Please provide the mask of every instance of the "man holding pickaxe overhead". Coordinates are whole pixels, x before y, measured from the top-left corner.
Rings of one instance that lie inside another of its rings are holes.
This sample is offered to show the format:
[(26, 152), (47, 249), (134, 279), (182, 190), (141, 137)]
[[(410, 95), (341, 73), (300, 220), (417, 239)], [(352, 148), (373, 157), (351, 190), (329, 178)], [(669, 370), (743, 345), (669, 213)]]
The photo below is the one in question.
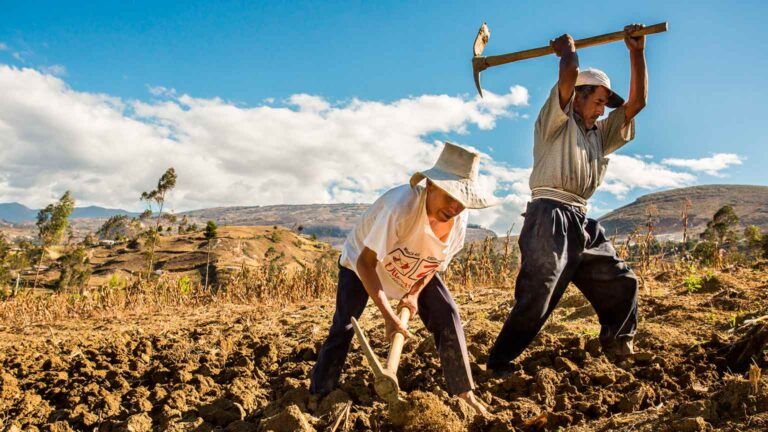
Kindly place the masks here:
[[(600, 341), (607, 356), (615, 358), (625, 358), (633, 353), (633, 343), (637, 322), (637, 280), (635, 275), (618, 256), (597, 220), (586, 218), (587, 200), (601, 183), (608, 165), (608, 155), (633, 139), (635, 130), (634, 117), (646, 106), (647, 90), (647, 75), (644, 49), (646, 36), (631, 36), (644, 26), (635, 24), (624, 28), (624, 41), (629, 51), (631, 74), (629, 98), (626, 102), (611, 89), (610, 81), (605, 73), (596, 69), (579, 70), (579, 59), (574, 41), (567, 33), (550, 42), (559, 59), (559, 78), (540, 112), (535, 125), (534, 144), (534, 161), (530, 182), (532, 199), (527, 206), (524, 223), (519, 240), (522, 262), (515, 289), (515, 304), (490, 352), (487, 364), (489, 371), (500, 375), (512, 369), (512, 363), (534, 339), (562, 296), (569, 283), (573, 282), (593, 306), (601, 324)], [(598, 120), (607, 108), (615, 108), (604, 120)]]
[[(433, 334), (449, 392), (462, 398), (479, 412), (486, 410), (473, 394), (474, 387), (463, 330), (457, 307), (438, 272), (446, 269), (450, 261), (463, 246), (467, 225), (465, 208), (482, 209), (495, 203), (492, 196), (486, 196), (477, 183), (480, 154), (447, 142), (436, 164), (429, 170), (413, 174), (409, 183), (389, 190), (372, 205), (346, 239), (340, 260), (336, 308), (329, 334), (322, 346), (312, 372), (310, 392), (323, 397), (337, 386), (353, 335), (353, 319), (359, 319), (370, 297), (383, 316), (387, 337), (390, 341), (396, 333), (409, 337), (408, 330), (390, 306), (389, 299), (400, 299), (400, 308), (408, 308), (413, 315), (419, 314), (428, 330)], [(419, 185), (426, 179), (426, 187)]]

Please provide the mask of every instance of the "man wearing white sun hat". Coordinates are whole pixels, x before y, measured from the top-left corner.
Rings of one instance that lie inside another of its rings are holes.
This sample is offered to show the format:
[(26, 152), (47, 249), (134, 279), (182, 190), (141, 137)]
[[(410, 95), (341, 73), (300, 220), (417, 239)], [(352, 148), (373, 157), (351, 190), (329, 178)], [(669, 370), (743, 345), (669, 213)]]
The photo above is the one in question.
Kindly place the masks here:
[[(558, 83), (553, 88), (536, 121), (534, 137), (534, 162), (530, 180), (532, 199), (528, 204), (519, 240), (521, 252), (521, 268), (516, 282), (515, 295), (516, 302), (489, 354), (487, 368), (496, 375), (503, 375), (514, 369), (513, 362), (534, 339), (572, 281), (594, 307), (601, 325), (600, 340), (604, 351), (609, 357), (622, 359), (633, 354), (633, 343), (637, 322), (637, 279), (631, 269), (620, 259), (597, 221), (586, 217), (587, 201), (602, 181), (608, 165), (607, 156), (634, 138), (635, 128), (634, 117), (645, 107), (647, 95), (647, 75), (644, 50), (645, 37), (631, 37), (631, 33), (644, 26), (635, 24), (625, 27), (625, 43), (629, 51), (631, 75), (629, 97), (626, 103), (611, 87), (611, 82), (605, 73), (596, 69), (579, 70), (579, 61), (573, 39), (566, 34), (550, 42), (560, 60)], [(606, 108), (615, 108), (605, 119), (599, 120)]]
[[(480, 154), (447, 142), (434, 168), (413, 174), (409, 183), (390, 190), (382, 195), (367, 211), (346, 239), (340, 260), (335, 314), (328, 336), (319, 352), (317, 362), (312, 372), (310, 391), (316, 395), (325, 396), (337, 386), (353, 335), (351, 319), (360, 317), (370, 297), (383, 316), (388, 339), (397, 332), (410, 337), (389, 303), (389, 299), (400, 299), (400, 306), (420, 315), (427, 329), (433, 334), (449, 393), (461, 397), (478, 411), (486, 410), (473, 394), (474, 387), (463, 329), (457, 307), (438, 272), (446, 269), (450, 261), (463, 246), (467, 225), (466, 208), (479, 209), (495, 204), (492, 196), (486, 196), (477, 184)], [(419, 185), (426, 178), (426, 187)]]

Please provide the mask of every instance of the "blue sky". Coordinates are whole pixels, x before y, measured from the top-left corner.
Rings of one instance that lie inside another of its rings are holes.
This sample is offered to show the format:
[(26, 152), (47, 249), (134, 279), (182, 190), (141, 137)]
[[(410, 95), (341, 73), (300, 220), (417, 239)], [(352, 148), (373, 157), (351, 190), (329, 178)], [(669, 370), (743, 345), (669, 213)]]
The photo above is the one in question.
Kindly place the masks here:
[[(480, 24), (485, 20), (492, 31), (486, 54), (497, 54), (545, 45), (549, 39), (566, 31), (577, 38), (618, 30), (630, 22), (669, 22), (670, 32), (647, 38), (647, 55), (650, 78), (649, 104), (637, 119), (637, 139), (618, 153), (658, 164), (665, 159), (699, 160), (717, 154), (735, 154), (741, 161), (713, 171), (691, 163), (662, 165), (688, 175), (676, 179), (685, 184), (724, 183), (766, 184), (763, 166), (768, 165), (759, 104), (768, 97), (764, 79), (768, 74), (768, 58), (764, 48), (767, 32), (761, 23), (768, 11), (765, 2), (589, 2), (519, 2), (497, 1), (469, 2), (148, 2), (65, 2), (0, 2), (0, 64), (12, 67), (11, 74), (27, 67), (56, 77), (75, 93), (108, 95), (126, 103), (160, 104), (157, 98), (184, 95), (203, 100), (221, 100), (238, 107), (276, 106), (298, 94), (313, 95), (335, 107), (348, 107), (355, 99), (390, 104), (424, 95), (442, 95), (469, 100), (475, 96), (470, 61), (472, 42)], [(552, 56), (490, 69), (483, 74), (484, 89), (503, 95), (514, 85), (528, 89), (527, 105), (509, 105), (507, 115), (496, 115), (491, 129), (468, 119), (462, 127), (435, 127), (422, 135), (424, 141), (451, 139), (487, 152), (498, 164), (524, 169), (531, 165), (533, 121), (557, 75), (557, 59)], [(605, 69), (619, 93), (627, 94), (629, 75), (628, 53), (622, 42), (580, 51), (580, 64)], [(597, 192), (592, 203), (597, 212), (614, 208), (659, 187), (630, 184), (624, 193)], [(84, 201), (135, 207), (137, 202), (108, 202), (90, 197)], [(0, 189), (0, 202), (19, 198), (8, 190)], [(270, 199), (243, 199), (237, 203), (267, 204)], [(57, 180), (35, 183), (36, 187), (51, 186), (56, 195)], [(145, 122), (158, 123), (156, 109)], [(122, 113), (129, 118), (136, 114), (133, 106)], [(76, 178), (81, 166), (73, 163), (71, 172)], [(178, 207), (206, 204), (199, 200)], [(161, 96), (158, 88), (174, 89)], [(35, 169), (26, 162), (23, 169)], [(340, 194), (330, 200), (349, 196)]]

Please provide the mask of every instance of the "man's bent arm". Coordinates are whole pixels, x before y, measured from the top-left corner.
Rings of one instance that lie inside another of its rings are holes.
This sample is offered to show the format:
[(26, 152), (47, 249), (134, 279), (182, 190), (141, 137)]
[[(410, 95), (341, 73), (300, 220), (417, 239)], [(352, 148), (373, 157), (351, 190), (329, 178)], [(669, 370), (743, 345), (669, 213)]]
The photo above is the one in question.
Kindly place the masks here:
[(376, 272), (376, 267), (378, 260), (376, 253), (369, 248), (365, 247), (358, 258), (356, 266), (360, 278), (366, 291), (386, 320), (396, 323), (400, 323), (399, 319), (392, 309)]

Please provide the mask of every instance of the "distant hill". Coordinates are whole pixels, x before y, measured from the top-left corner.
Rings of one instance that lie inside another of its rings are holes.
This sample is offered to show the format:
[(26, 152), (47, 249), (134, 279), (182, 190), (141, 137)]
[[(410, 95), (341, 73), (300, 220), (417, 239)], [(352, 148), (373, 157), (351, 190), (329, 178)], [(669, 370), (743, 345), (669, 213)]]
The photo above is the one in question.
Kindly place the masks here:
[(13, 202), (15, 203), (0, 203), (0, 219), (12, 223), (18, 223), (36, 220), (37, 211), (31, 209), (21, 204)]
[[(319, 240), (337, 247), (341, 246), (346, 236), (354, 227), (358, 219), (368, 208), (370, 204), (310, 204), (304, 205), (242, 206), (208, 208), (180, 213), (176, 216), (187, 216), (190, 222), (200, 226), (211, 220), (222, 226), (280, 226), (295, 230), (301, 227), (303, 234), (314, 236)], [(124, 214), (135, 218), (138, 214), (119, 209), (111, 209), (94, 206), (75, 208), (71, 217), (71, 225), (77, 237), (83, 237), (90, 232), (94, 232), (111, 216)], [(34, 210), (17, 203), (0, 204), (0, 219), (16, 225), (2, 229), (13, 237), (25, 237), (32, 238), (37, 234), (34, 224), (38, 210)], [(467, 234), (467, 242), (476, 241), (497, 236), (491, 231), (475, 225), (469, 227)]]
[(646, 221), (646, 209), (653, 204), (658, 210), (658, 218), (654, 229), (656, 233), (674, 239), (680, 239), (682, 235), (681, 213), (686, 197), (691, 201), (692, 205), (688, 212), (689, 216), (689, 232), (696, 234), (702, 232), (716, 211), (726, 204), (732, 205), (743, 226), (750, 225), (757, 225), (764, 231), (768, 230), (768, 186), (736, 185), (703, 185), (658, 192), (642, 196), (631, 203), (608, 213), (599, 219), (609, 235), (626, 235), (638, 226), (644, 226)]
[[(283, 227), (239, 226), (235, 227), (219, 227), (210, 258), (212, 278), (238, 271), (244, 267), (262, 266), (266, 261), (278, 264), (290, 272), (294, 272), (312, 264), (315, 260), (328, 254), (332, 257), (336, 254), (328, 245), (308, 238)], [(164, 273), (178, 275), (186, 275), (200, 280), (204, 276), (207, 259), (208, 244), (202, 232), (177, 235), (162, 235), (155, 251), (155, 267)], [(119, 243), (112, 246), (95, 246), (87, 248), (93, 272), (89, 282), (90, 287), (97, 287), (103, 285), (115, 274), (123, 275), (136, 274), (146, 270), (147, 258), (142, 249), (132, 249), (125, 243)], [(44, 285), (52, 285), (59, 275), (58, 265), (51, 264), (40, 274)], [(53, 258), (57, 258), (62, 250), (58, 248), (53, 248), (50, 252)], [(31, 280), (34, 276), (34, 271), (29, 271), (23, 275), (24, 279)]]
[[(370, 204), (311, 204), (307, 205), (285, 205), (211, 208), (186, 212), (179, 214), (201, 222), (213, 220), (220, 225), (235, 226), (240, 225), (247, 226), (260, 225), (264, 226), (277, 225), (296, 229), (302, 226), (302, 233), (309, 235), (314, 235), (320, 240), (331, 244), (337, 247), (341, 245), (349, 232), (353, 229), (359, 218), (368, 208)], [(467, 233), (467, 242), (482, 240), (489, 236), (496, 237), (494, 232), (478, 226), (470, 226)]]
[[(12, 223), (34, 222), (40, 209), (31, 209), (19, 203), (13, 203), (0, 203), (0, 219)], [(134, 217), (139, 214), (120, 209), (114, 209), (95, 206), (87, 206), (85, 207), (76, 207), (73, 211), (71, 218), (76, 219), (105, 219), (117, 215), (126, 215)]]

